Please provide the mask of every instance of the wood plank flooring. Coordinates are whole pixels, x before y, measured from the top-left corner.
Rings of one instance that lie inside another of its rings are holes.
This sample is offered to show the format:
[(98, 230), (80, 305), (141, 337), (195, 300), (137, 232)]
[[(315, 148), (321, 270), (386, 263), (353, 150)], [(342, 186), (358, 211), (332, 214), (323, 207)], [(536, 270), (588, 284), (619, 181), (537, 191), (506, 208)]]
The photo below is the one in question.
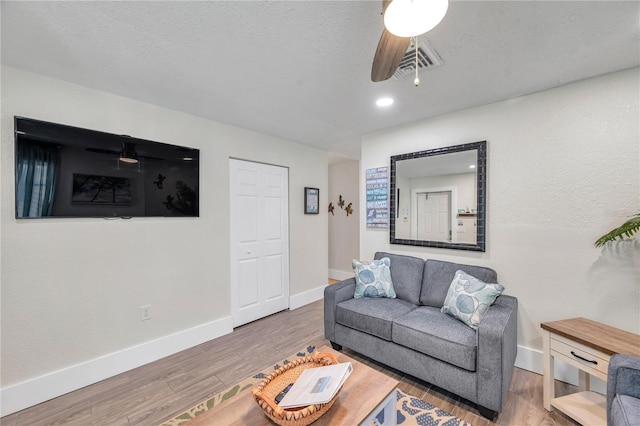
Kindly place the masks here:
[[(235, 329), (232, 333), (157, 361), (0, 419), (1, 426), (75, 425), (80, 426), (96, 425), (105, 426), (157, 425), (209, 397), (233, 385), (252, 374), (289, 356), (307, 345), (320, 346), (328, 344), (323, 334), (323, 309), (322, 300), (292, 311), (285, 311)], [(497, 419), (498, 425), (575, 425), (571, 420), (556, 412), (549, 413), (542, 407), (542, 376), (516, 368), (510, 387), (505, 409)], [(389, 369), (345, 348), (344, 353), (399, 380), (401, 389), (457, 416), (476, 426), (494, 424), (479, 415), (473, 405), (429, 384)], [(575, 390), (574, 387), (556, 381), (556, 395), (560, 396)]]

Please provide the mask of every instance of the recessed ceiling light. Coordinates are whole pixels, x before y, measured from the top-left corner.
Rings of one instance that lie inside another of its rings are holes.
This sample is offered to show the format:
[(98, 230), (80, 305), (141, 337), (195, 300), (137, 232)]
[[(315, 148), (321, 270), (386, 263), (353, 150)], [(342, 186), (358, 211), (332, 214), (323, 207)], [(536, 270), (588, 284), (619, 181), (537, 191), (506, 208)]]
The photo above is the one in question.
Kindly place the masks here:
[(471, 169), (473, 169), (477, 166), (473, 164), (468, 167)]
[(392, 105), (394, 102), (393, 98), (385, 97), (384, 98), (380, 98), (377, 100), (376, 101), (376, 105), (380, 107), (386, 107)]

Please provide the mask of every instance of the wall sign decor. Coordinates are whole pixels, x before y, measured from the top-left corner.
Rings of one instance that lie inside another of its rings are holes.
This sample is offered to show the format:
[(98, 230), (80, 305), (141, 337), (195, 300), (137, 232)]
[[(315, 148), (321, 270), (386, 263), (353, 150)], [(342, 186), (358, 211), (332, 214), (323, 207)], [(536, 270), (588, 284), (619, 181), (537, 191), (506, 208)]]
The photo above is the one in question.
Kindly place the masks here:
[(315, 188), (305, 187), (304, 190), (305, 191), (304, 196), (304, 214), (319, 214), (319, 189)]
[(368, 228), (389, 228), (388, 181), (388, 167), (380, 167), (366, 170), (366, 203), (367, 215), (366, 224)]

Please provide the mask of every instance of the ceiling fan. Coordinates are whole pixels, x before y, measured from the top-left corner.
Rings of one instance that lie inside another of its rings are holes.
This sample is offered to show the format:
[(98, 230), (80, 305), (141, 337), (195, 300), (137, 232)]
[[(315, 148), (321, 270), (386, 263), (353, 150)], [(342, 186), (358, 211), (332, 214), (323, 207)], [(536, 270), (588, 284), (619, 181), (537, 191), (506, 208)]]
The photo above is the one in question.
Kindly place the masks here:
[[(444, 17), (448, 8), (448, 0), (383, 0), (382, 13), (385, 25), (374, 56), (371, 73), (371, 81), (378, 82), (386, 80), (393, 76), (396, 70), (402, 61), (413, 39), (416, 49), (416, 62), (418, 52), (417, 36), (423, 34), (437, 25)], [(414, 84), (418, 86), (419, 82), (417, 77), (418, 67), (416, 63), (416, 78)]]
[(138, 163), (138, 159), (141, 158), (149, 159), (160, 160), (160, 158), (150, 156), (138, 155), (135, 148), (135, 143), (131, 142), (122, 142), (122, 148), (120, 151), (98, 148), (86, 148), (87, 151), (118, 156), (120, 161), (133, 164)]

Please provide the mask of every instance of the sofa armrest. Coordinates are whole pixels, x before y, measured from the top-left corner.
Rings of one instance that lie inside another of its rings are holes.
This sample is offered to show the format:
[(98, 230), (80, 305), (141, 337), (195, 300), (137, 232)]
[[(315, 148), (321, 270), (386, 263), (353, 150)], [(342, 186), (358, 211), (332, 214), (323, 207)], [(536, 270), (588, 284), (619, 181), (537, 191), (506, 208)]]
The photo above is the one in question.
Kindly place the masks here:
[(620, 394), (627, 395), (640, 399), (640, 357), (620, 354), (616, 354), (611, 357), (608, 369), (607, 384), (607, 401), (606, 408), (608, 424), (614, 423), (610, 417), (612, 404), (615, 396)]
[(477, 393), (478, 404), (491, 410), (501, 412), (504, 404), (512, 375), (517, 352), (517, 315), (518, 301), (514, 296), (502, 295), (497, 298), (495, 303), (488, 309), (478, 326)]
[(324, 294), (324, 318), (325, 338), (332, 342), (335, 342), (335, 314), (337, 304), (353, 298), (355, 291), (355, 277), (325, 287)]

